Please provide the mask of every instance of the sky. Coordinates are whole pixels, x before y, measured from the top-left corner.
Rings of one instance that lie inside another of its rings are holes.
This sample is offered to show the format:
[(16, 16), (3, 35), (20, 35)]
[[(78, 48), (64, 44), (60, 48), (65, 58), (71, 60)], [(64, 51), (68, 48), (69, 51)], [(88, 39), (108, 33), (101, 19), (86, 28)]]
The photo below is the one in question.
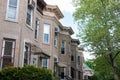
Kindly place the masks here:
[[(72, 27), (73, 31), (75, 32), (74, 35), (72, 35), (73, 38), (78, 39), (76, 36), (78, 33), (78, 28), (76, 24), (75, 23), (74, 19), (72, 15), (74, 13), (75, 9), (75, 8), (72, 4), (72, 0), (43, 0), (48, 4), (53, 5), (57, 5), (60, 9), (64, 16), (64, 18), (59, 21), (63, 24), (63, 25), (68, 27)], [(92, 57), (94, 56), (91, 56), (89, 52), (83, 52), (85, 60), (90, 59), (94, 58)]]

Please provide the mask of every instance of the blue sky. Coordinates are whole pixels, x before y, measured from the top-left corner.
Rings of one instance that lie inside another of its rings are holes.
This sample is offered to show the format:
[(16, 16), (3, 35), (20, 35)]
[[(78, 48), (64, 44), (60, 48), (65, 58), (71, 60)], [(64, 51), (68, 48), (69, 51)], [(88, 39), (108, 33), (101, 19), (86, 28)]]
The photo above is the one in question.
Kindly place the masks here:
[[(73, 38), (78, 39), (76, 36), (78, 33), (78, 27), (75, 23), (72, 15), (74, 13), (75, 9), (75, 7), (73, 7), (72, 2), (72, 0), (43, 0), (48, 4), (53, 5), (57, 5), (60, 9), (64, 16), (64, 18), (59, 21), (65, 26), (70, 27), (68, 26), (72, 27), (73, 31), (74, 31), (74, 35), (72, 35)], [(83, 52), (85, 59), (85, 60), (93, 58), (93, 56), (91, 56), (89, 52)]]

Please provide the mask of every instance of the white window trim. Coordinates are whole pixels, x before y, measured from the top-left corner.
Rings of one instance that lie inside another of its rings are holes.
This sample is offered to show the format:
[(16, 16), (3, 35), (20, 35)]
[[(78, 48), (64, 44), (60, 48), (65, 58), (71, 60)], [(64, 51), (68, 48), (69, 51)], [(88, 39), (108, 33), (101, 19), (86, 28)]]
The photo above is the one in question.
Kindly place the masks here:
[(49, 34), (48, 41), (49, 42), (44, 42), (44, 27), (43, 30), (43, 43), (46, 44), (50, 44), (50, 38), (51, 26), (49, 23), (43, 23), (49, 25), (50, 29), (49, 27), (49, 32), (48, 36)]
[(1, 67), (2, 69), (3, 59), (5, 48), (5, 42), (7, 41), (12, 42), (12, 55), (11, 53), (12, 63), (14, 61), (13, 58), (14, 60), (15, 48), (15, 41), (3, 40), (2, 51), (2, 56), (1, 63)]
[(9, 5), (8, 5), (10, 0), (7, 0), (7, 5), (6, 12), (6, 16), (5, 20), (11, 21), (14, 22), (18, 22), (18, 18), (19, 10), (19, 0), (17, 0), (17, 4), (16, 15), (16, 19), (14, 19), (8, 18), (8, 14), (7, 14), (9, 9)]

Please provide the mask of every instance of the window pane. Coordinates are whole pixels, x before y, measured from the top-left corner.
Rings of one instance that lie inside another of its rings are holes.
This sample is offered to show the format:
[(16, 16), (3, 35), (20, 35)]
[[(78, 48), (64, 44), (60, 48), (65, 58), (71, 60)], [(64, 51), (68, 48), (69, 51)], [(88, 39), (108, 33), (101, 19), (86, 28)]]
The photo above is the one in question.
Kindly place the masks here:
[(49, 42), (49, 35), (44, 33), (44, 42), (47, 43)]
[(38, 35), (39, 29), (39, 21), (40, 20), (36, 19), (35, 30), (35, 39), (37, 39), (39, 34)]
[(9, 5), (16, 6), (17, 6), (17, 0), (9, 0)]
[(49, 34), (50, 32), (50, 25), (48, 24), (44, 24), (44, 33)]
[(12, 55), (12, 42), (10, 42), (6, 41), (5, 44), (4, 56), (5, 55)]
[(1, 60), (3, 60), (2, 64), (2, 68), (6, 67), (11, 66), (13, 65), (12, 60), (12, 58), (10, 57), (3, 57), (3, 59)]
[(42, 60), (42, 67), (47, 68), (47, 60), (48, 59), (44, 58)]
[(9, 5), (8, 14), (8, 18), (16, 19), (16, 8), (14, 7), (10, 7)]
[(25, 48), (24, 57), (24, 65), (26, 65), (30, 64), (30, 54), (31, 56), (30, 51), (30, 44), (25, 44)]
[(61, 47), (61, 53), (64, 54), (65, 54), (65, 46), (66, 48), (65, 44), (66, 46), (65, 40), (62, 40)]
[(31, 26), (32, 16), (32, 7), (31, 9), (28, 5), (27, 14), (27, 16), (26, 23)]

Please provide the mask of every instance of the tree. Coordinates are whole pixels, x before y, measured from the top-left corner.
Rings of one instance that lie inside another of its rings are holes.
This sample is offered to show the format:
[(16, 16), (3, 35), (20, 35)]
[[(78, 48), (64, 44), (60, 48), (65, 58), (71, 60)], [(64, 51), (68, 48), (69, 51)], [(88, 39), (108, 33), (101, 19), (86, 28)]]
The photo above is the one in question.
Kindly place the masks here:
[(94, 60), (88, 60), (84, 62), (86, 63), (85, 64), (90, 67), (90, 68), (94, 70), (94, 65), (95, 67)]
[[(105, 58), (106, 60), (111, 66), (113, 70), (114, 74), (114, 80), (119, 80), (118, 77), (119, 71), (116, 59), (117, 58), (119, 53), (120, 53), (120, 5), (120, 0), (73, 0), (76, 7), (76, 10), (74, 14), (73, 14), (75, 21), (79, 24), (77, 25), (81, 27), (79, 28), (81, 30), (82, 28), (82, 33), (80, 30), (79, 32), (84, 35), (80, 36), (82, 35), (78, 35), (82, 38), (85, 47), (87, 46), (89, 51), (92, 51), (96, 57), (101, 57), (101, 56)], [(81, 24), (85, 24), (83, 25), (81, 26)]]

